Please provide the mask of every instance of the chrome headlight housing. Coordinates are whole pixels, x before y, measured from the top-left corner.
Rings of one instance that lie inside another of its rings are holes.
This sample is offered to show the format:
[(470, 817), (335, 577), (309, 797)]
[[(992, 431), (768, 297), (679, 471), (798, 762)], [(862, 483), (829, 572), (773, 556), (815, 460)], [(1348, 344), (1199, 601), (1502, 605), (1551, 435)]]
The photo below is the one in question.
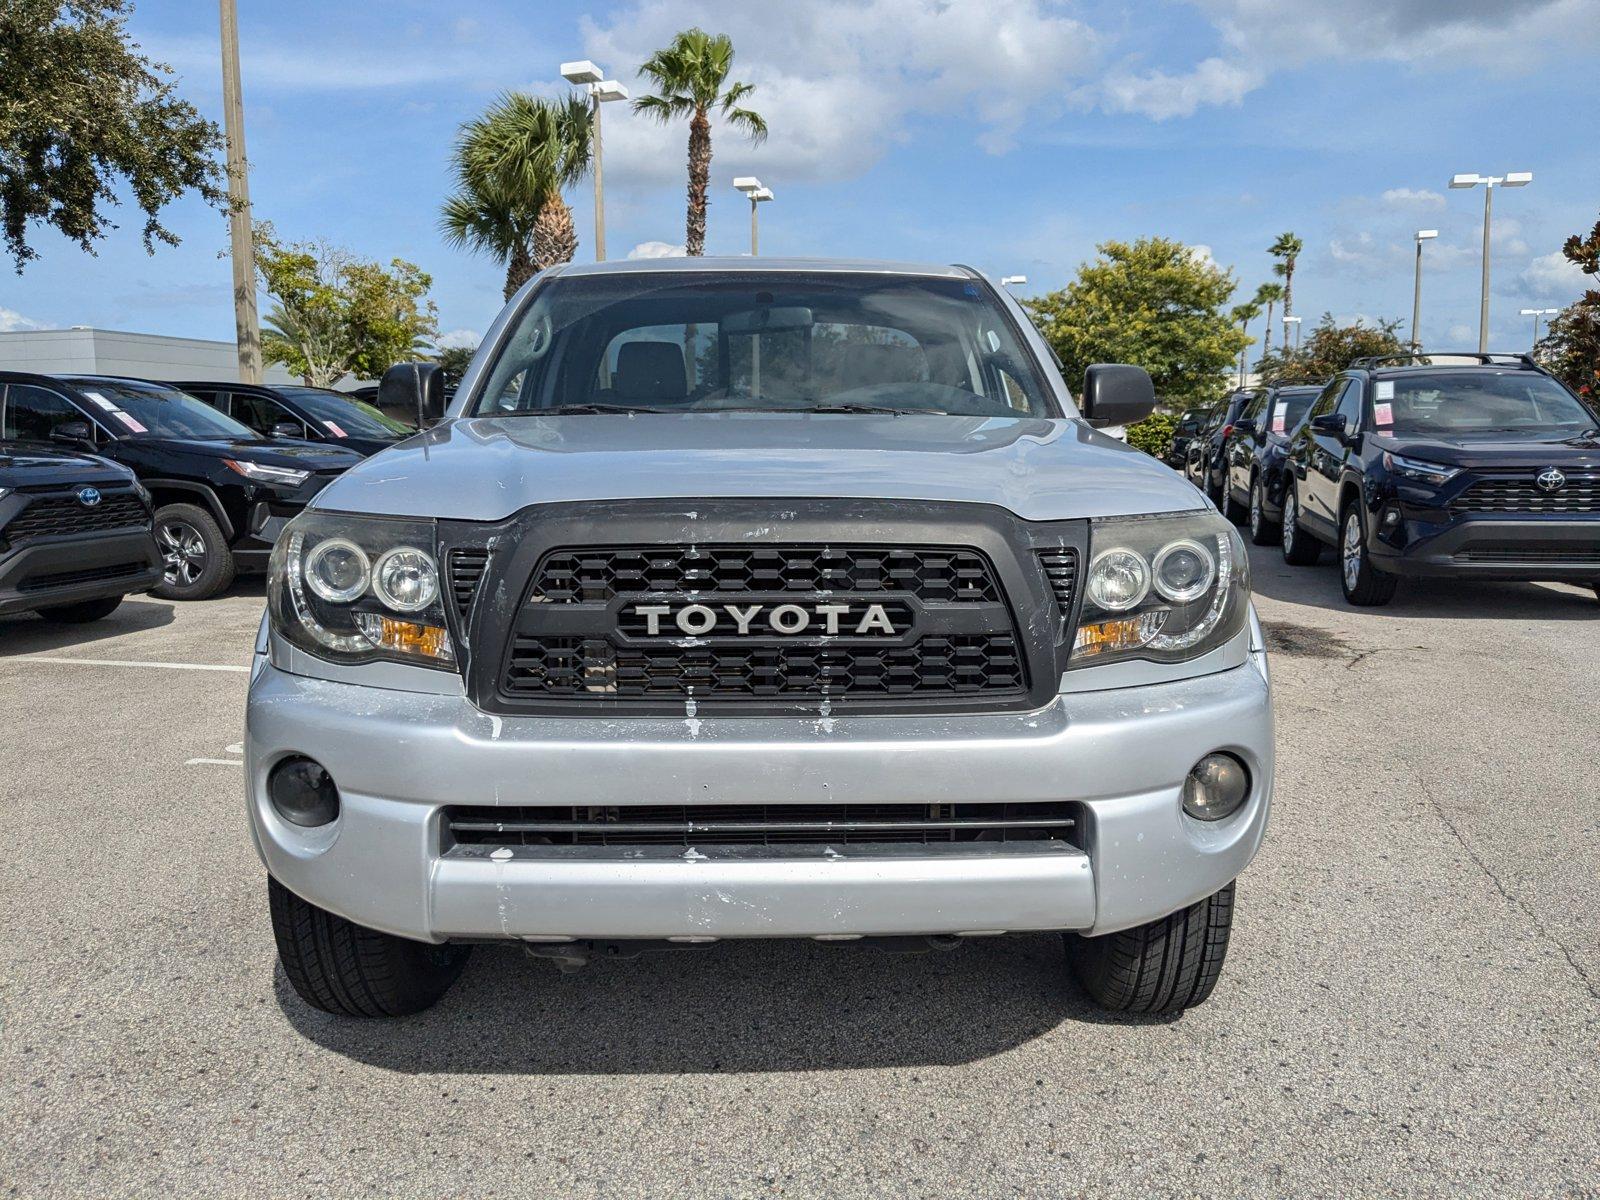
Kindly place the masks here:
[(286, 526), (274, 547), (269, 564), (268, 599), (274, 630), (291, 643), (317, 657), (334, 662), (398, 661), (456, 671), (457, 658), (446, 620), (443, 583), (435, 552), (435, 528), (432, 520), (360, 516), (306, 510)]
[(1073, 668), (1131, 659), (1168, 663), (1193, 659), (1227, 643), (1243, 630), (1248, 619), (1249, 573), (1245, 547), (1236, 529), (1212, 509), (1198, 512), (1095, 520), (1091, 526), (1089, 566), (1083, 581), (1083, 607), (1069, 663)]

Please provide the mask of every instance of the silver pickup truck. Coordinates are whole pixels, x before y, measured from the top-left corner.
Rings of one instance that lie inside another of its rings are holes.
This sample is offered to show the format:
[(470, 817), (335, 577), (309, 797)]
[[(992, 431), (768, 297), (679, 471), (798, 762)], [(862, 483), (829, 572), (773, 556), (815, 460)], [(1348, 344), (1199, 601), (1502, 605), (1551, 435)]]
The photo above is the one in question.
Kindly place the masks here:
[(1268, 671), (1241, 539), (1196, 489), (1160, 463), (1095, 431), (1150, 411), (1152, 383), (1138, 367), (1090, 366), (1076, 404), (1049, 350), (1014, 299), (969, 268), (709, 258), (560, 268), (540, 274), (506, 306), (448, 404), (437, 367), (406, 363), (384, 376), (382, 405), (414, 404), (426, 429), (332, 482), (277, 540), (248, 701), (247, 800), (282, 965), (303, 1000), (335, 1014), (395, 1016), (432, 1005), (461, 972), (473, 943), (514, 942), (569, 969), (593, 957), (734, 938), (778, 937), (939, 947), (1002, 933), (1060, 931), (1079, 986), (1108, 1009), (1167, 1013), (1202, 1002), (1215, 986), (1229, 940), (1236, 878), (1255, 854), (1268, 818), (1274, 759)]

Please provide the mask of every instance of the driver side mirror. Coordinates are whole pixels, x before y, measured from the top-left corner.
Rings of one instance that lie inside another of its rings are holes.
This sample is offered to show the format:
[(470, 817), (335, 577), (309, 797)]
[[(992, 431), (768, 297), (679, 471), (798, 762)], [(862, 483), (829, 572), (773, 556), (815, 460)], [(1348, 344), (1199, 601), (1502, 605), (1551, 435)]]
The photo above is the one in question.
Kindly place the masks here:
[(61, 423), (52, 428), (49, 435), (51, 440), (77, 445), (87, 443), (92, 444), (93, 432), (89, 421), (74, 420)]
[(1156, 405), (1153, 384), (1147, 371), (1140, 367), (1121, 364), (1095, 364), (1086, 368), (1080, 408), (1084, 418), (1096, 427), (1132, 424), (1150, 415)]
[(1338, 413), (1329, 413), (1312, 418), (1309, 423), (1309, 427), (1313, 432), (1337, 438), (1342, 444), (1347, 438), (1347, 420), (1344, 414)]
[(1256, 421), (1252, 418), (1238, 418), (1233, 425), (1234, 432), (1244, 435), (1253, 437), (1257, 432)]
[(397, 364), (387, 369), (380, 380), (377, 403), (381, 410), (413, 412), (417, 415), (419, 429), (433, 425), (443, 418), (445, 412), (444, 373), (438, 363), (415, 362)]

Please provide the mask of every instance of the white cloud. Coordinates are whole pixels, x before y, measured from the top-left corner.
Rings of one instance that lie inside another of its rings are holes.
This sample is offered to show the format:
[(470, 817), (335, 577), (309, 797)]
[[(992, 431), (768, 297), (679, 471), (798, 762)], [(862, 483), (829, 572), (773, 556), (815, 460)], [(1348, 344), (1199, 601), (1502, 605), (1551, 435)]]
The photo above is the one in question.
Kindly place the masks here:
[(1450, 326), (1448, 336), (1451, 343), (1458, 347), (1476, 345), (1477, 333), (1476, 328), (1462, 323), (1456, 323)]
[(8, 308), (0, 307), (0, 332), (20, 332), (41, 330), (52, 328), (47, 324), (36, 321)]
[(661, 241), (653, 240), (637, 244), (627, 253), (626, 258), (630, 260), (682, 257), (686, 255), (686, 246), (682, 244), (673, 244)]
[(1217, 265), (1211, 246), (1206, 244), (1196, 244), (1188, 247), (1192, 258), (1197, 262), (1204, 265), (1213, 267)]
[(1385, 205), (1395, 208), (1426, 209), (1443, 209), (1447, 201), (1442, 193), (1426, 189), (1414, 189), (1401, 187), (1389, 189), (1383, 192), (1381, 198)]
[(477, 347), (481, 341), (481, 334), (475, 330), (464, 328), (460, 328), (442, 334), (436, 341), (436, 345), (441, 349), (461, 348), (468, 349)]
[(1520, 274), (1519, 278), (1527, 295), (1531, 298), (1562, 306), (1574, 300), (1587, 287), (1596, 285), (1594, 279), (1583, 272), (1558, 250), (1535, 258)]
[(1199, 62), (1191, 70), (1175, 75), (1159, 70), (1138, 74), (1125, 70), (1114, 72), (1100, 85), (1082, 95), (1097, 96), (1108, 111), (1141, 114), (1158, 121), (1190, 116), (1202, 106), (1238, 106), (1245, 96), (1265, 81), (1265, 71), (1239, 62), (1212, 57)]

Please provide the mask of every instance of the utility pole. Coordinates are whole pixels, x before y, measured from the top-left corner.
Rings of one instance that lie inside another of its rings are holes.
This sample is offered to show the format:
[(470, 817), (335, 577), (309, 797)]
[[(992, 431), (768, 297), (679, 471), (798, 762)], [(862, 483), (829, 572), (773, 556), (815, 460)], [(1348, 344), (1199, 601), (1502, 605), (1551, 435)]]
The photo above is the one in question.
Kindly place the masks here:
[(1493, 194), (1496, 187), (1521, 187), (1533, 182), (1532, 172), (1509, 172), (1501, 177), (1466, 173), (1453, 175), (1448, 186), (1454, 189), (1468, 189), (1481, 185), (1485, 188), (1481, 277), (1479, 353), (1487, 353), (1488, 344), (1491, 232)]
[(230, 246), (236, 327), (236, 339), (241, 383), (261, 383), (263, 378), (259, 322), (256, 302), (254, 249), (244, 134), (236, 0), (220, 0), (226, 158), (228, 174)]
[(1424, 241), (1437, 238), (1438, 230), (1419, 230), (1414, 235), (1415, 247), (1414, 287), (1410, 345), (1413, 354), (1420, 353), (1419, 327), (1420, 317), (1420, 293), (1422, 278), (1423, 246)]

